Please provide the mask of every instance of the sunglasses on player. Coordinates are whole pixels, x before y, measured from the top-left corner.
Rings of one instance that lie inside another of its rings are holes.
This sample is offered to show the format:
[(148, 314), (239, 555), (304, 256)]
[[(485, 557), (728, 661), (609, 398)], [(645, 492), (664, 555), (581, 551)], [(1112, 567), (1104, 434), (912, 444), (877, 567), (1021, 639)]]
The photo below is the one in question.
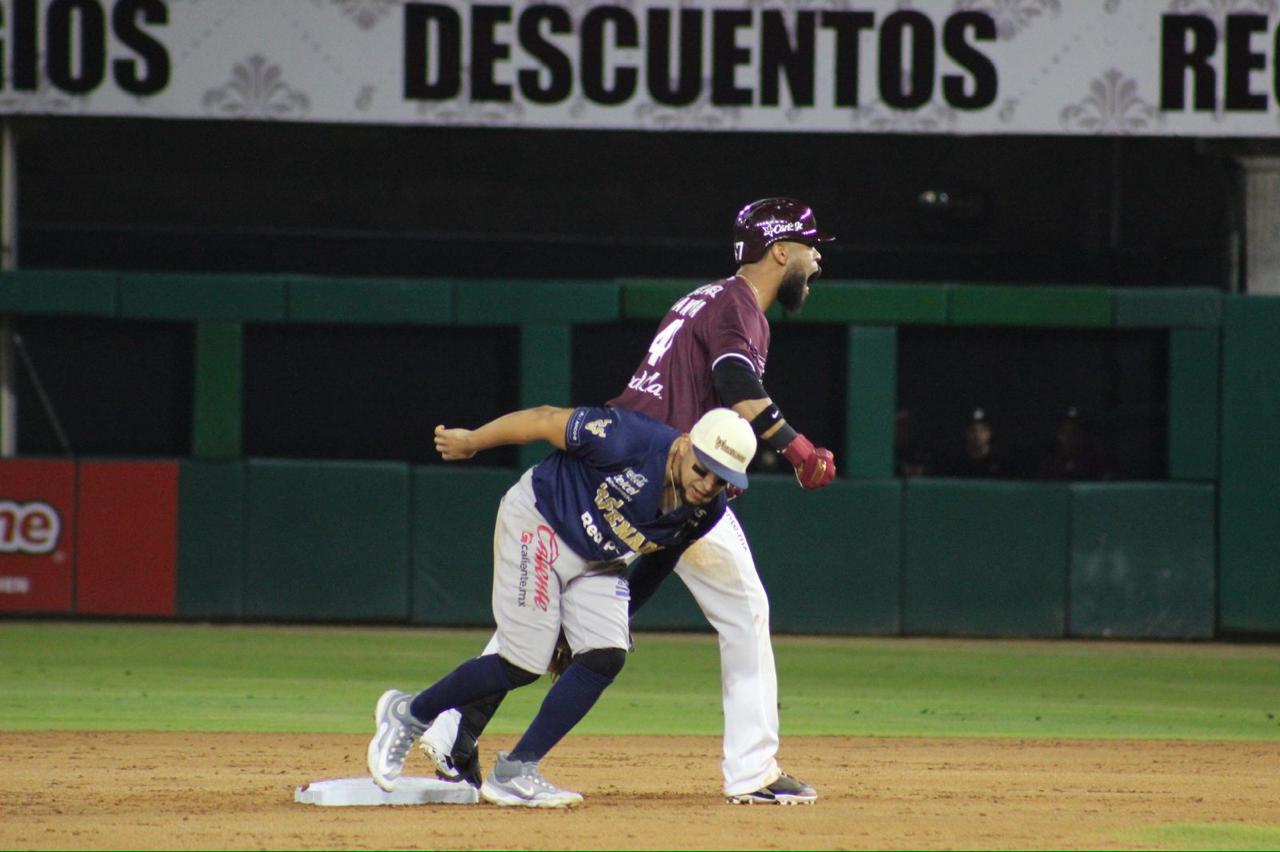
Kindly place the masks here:
[[(700, 478), (704, 478), (711, 473), (696, 462), (692, 466), (693, 472)], [(727, 486), (727, 482), (719, 476), (714, 474), (711, 474), (714, 478), (717, 487), (723, 487)]]

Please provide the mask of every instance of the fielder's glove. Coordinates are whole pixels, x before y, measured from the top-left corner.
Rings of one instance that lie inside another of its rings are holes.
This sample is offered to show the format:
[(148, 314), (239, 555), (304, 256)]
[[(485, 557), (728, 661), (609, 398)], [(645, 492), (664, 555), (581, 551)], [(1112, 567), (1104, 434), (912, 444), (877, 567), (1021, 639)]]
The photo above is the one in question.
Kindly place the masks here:
[(559, 635), (555, 649), (547, 670), (553, 683), (558, 680), (571, 663), (573, 655), (564, 632), (562, 630)]

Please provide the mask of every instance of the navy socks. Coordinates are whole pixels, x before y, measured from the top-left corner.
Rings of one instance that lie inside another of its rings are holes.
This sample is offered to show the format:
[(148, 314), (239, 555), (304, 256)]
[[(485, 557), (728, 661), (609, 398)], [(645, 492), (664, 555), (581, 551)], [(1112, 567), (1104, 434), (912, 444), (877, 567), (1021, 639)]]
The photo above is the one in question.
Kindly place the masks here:
[(425, 725), (446, 709), (463, 706), (493, 693), (505, 693), (514, 687), (498, 654), (491, 654), (470, 659), (460, 665), (452, 672), (414, 697), (410, 705), (411, 714)]
[(537, 715), (508, 757), (514, 760), (537, 762), (568, 733), (587, 713), (613, 679), (589, 670), (575, 660), (548, 692)]

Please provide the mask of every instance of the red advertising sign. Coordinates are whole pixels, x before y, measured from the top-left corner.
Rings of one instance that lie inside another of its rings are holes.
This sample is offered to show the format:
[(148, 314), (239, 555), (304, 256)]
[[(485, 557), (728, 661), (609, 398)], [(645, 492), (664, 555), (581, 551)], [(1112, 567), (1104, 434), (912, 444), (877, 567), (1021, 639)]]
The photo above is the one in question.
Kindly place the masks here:
[(0, 459), (0, 612), (68, 612), (72, 611), (75, 526), (75, 464), (66, 461)]
[(77, 542), (77, 613), (95, 614), (146, 615), (174, 615), (176, 600), (178, 465), (174, 462), (129, 462), (97, 461), (80, 463)]

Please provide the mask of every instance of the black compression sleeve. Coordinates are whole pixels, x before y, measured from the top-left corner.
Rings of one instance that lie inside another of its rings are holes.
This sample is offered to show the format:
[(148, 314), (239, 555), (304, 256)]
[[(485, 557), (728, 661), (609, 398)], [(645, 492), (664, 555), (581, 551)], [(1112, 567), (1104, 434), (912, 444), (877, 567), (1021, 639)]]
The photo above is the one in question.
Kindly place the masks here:
[(743, 359), (736, 357), (722, 357), (713, 369), (713, 380), (721, 405), (729, 407), (744, 400), (762, 399), (768, 396), (759, 378), (751, 368)]

